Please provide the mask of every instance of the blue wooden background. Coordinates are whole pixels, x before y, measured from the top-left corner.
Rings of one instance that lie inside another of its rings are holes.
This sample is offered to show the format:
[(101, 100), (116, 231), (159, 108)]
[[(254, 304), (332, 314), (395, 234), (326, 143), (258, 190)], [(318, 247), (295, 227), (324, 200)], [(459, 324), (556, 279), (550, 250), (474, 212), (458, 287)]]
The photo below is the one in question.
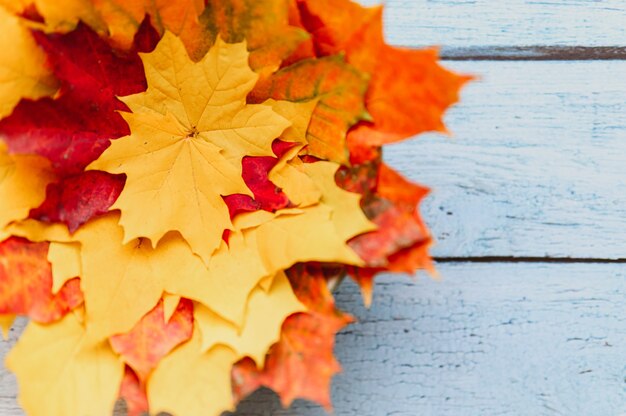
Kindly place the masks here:
[[(386, 160), (410, 178), (433, 187), (433, 193), (422, 210), (438, 241), (433, 253), (438, 257), (439, 282), (426, 277), (386, 276), (378, 281), (372, 309), (364, 309), (356, 286), (345, 283), (337, 294), (339, 306), (354, 313), (361, 321), (339, 334), (336, 352), (346, 370), (333, 381), (335, 415), (384, 416), (561, 415), (626, 416), (626, 110), (626, 0), (388, 0), (386, 14), (387, 36), (391, 43), (405, 46), (442, 45), (446, 67), (482, 76), (464, 91), (463, 101), (445, 118), (454, 138), (429, 135), (387, 149)], [(262, 390), (241, 405), (237, 416), (324, 415), (320, 407), (298, 400), (291, 409), (282, 409), (273, 393)], [(15, 401), (16, 387), (12, 376), (0, 371), (0, 415), (21, 415)], [(3, 356), (10, 343), (1, 343), (0, 352)]]

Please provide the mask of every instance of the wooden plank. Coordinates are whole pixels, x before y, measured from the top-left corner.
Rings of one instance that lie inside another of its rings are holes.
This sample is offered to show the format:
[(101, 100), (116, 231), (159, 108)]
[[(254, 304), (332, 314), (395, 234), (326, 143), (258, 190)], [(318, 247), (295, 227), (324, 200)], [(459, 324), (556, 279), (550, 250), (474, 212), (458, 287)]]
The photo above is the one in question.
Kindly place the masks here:
[[(381, 278), (377, 284), (373, 308), (366, 310), (362, 305), (358, 291), (352, 283), (346, 283), (339, 289), (338, 302), (343, 309), (354, 312), (361, 322), (343, 331), (338, 338), (337, 354), (346, 371), (335, 379), (333, 397), (337, 415), (396, 416), (432, 415), (447, 416), (546, 414), (581, 415), (618, 415), (626, 411), (625, 367), (626, 345), (626, 329), (623, 313), (626, 307), (626, 277), (622, 265), (480, 264), (457, 263), (438, 265), (443, 281), (439, 282), (424, 278), (414, 282), (403, 276)], [(307, 416), (324, 414), (320, 409), (305, 402), (299, 402), (289, 411), (278, 411), (278, 403), (271, 394), (258, 394), (242, 405), (238, 416), (296, 415)], [(0, 372), (0, 415), (19, 416), (14, 398), (17, 389), (11, 376)], [(9, 345), (1, 343), (2, 356)]]
[(540, 61), (603, 60), (626, 60), (626, 47), (594, 47), (572, 46), (516, 46), (508, 47), (494, 46), (472, 47), (444, 47), (440, 51), (441, 60), (466, 61), (489, 60), (504, 61)]
[(464, 91), (462, 104), (451, 110), (446, 118), (449, 129), (455, 134), (452, 140), (439, 135), (425, 135), (418, 139), (386, 147), (385, 159), (410, 178), (434, 188), (422, 211), (439, 241), (432, 252), (439, 257), (480, 257), (485, 256), (607, 258), (626, 258), (626, 76), (626, 62), (614, 61), (591, 62), (449, 62), (447, 66), (459, 71), (480, 74), (482, 81), (473, 83)]
[[(489, 45), (504, 46), (549, 45), (590, 46), (626, 46), (626, 3), (622, 0), (586, 1), (572, 0), (546, 1), (512, 0), (386, 0), (385, 24), (387, 37), (390, 43), (407, 46), (442, 45), (456, 47), (469, 47)], [(359, 0), (363, 5), (378, 5), (381, 0)]]
[[(346, 371), (335, 380), (333, 394), (336, 415), (393, 416), (553, 415), (622, 415), (626, 410), (625, 368), (626, 338), (623, 311), (626, 306), (626, 288), (623, 268), (615, 265), (496, 265), (449, 264), (438, 266), (445, 281), (437, 282), (424, 279), (414, 283), (403, 277), (386, 277), (378, 283), (373, 308), (368, 311), (360, 305), (353, 285), (341, 287), (338, 299), (343, 308), (355, 312), (361, 322), (344, 331), (338, 338), (337, 353)], [(290, 411), (279, 412), (276, 399), (267, 393), (256, 395), (243, 406), (238, 416), (286, 415), (319, 416), (324, 414), (321, 410), (301, 401)]]

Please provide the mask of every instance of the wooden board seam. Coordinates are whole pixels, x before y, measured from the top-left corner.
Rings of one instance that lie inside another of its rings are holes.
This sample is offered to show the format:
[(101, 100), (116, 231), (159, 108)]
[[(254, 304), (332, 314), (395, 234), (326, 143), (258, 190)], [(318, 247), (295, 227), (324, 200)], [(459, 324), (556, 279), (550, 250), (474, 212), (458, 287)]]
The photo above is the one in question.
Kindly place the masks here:
[(434, 257), (433, 259), (439, 263), (525, 263), (542, 264), (546, 263), (567, 264), (626, 264), (626, 258), (619, 258), (615, 259), (605, 258), (584, 258), (562, 257), (536, 257), (528, 256), (524, 257), (506, 256), (483, 256), (461, 257), (454, 257)]
[(569, 61), (626, 60), (626, 47), (618, 46), (600, 46), (596, 47), (576, 46), (553, 46), (533, 45), (531, 46), (491, 46), (469, 47), (442, 47), (440, 51), (442, 60), (455, 61)]

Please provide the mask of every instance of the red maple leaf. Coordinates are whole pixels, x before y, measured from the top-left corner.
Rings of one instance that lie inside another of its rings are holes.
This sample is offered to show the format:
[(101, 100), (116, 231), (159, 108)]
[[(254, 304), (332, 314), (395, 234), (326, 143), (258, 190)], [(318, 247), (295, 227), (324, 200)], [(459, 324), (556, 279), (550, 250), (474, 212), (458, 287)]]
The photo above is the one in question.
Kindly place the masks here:
[(143, 66), (138, 54), (152, 49), (158, 40), (158, 36), (147, 19), (137, 34), (133, 51), (117, 51), (85, 25), (81, 24), (73, 31), (66, 34), (48, 34), (33, 32), (34, 38), (46, 53), (49, 66), (61, 85), (56, 97), (21, 101), (10, 116), (0, 121), (0, 138), (6, 142), (12, 153), (38, 154), (49, 159), (61, 179), (47, 189), (47, 198), (39, 209), (33, 211), (31, 217), (45, 221), (63, 222), (73, 231), (94, 216), (106, 212), (118, 197), (125, 178), (101, 172), (84, 172), (84, 168), (95, 159), (109, 146), (110, 140), (130, 134), (127, 124), (117, 111), (129, 109), (115, 97), (141, 92), (147, 88)]

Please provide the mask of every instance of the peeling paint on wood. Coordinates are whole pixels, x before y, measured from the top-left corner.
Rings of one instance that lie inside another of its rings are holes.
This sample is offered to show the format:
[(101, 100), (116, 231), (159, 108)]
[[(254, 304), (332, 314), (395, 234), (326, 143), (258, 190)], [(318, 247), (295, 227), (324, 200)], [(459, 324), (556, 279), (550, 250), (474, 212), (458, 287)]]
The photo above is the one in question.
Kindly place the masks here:
[(446, 120), (454, 138), (429, 135), (386, 148), (385, 159), (410, 178), (433, 187), (433, 192), (421, 210), (439, 241), (432, 252), (439, 257), (509, 256), (523, 257), (626, 258), (626, 76), (626, 61), (594, 61), (583, 62), (448, 62), (447, 66), (459, 71), (480, 74), (482, 80), (469, 85), (463, 95), (462, 104), (451, 110)]
[(552, 46), (626, 46), (626, 3), (622, 0), (555, 0), (551, 1), (507, 0), (359, 0), (366, 5), (386, 4), (385, 23), (387, 39), (393, 44), (407, 46), (443, 45), (450, 47), (547, 45)]
[[(337, 353), (346, 372), (335, 379), (333, 395), (337, 415), (385, 416), (584, 415), (622, 415), (626, 410), (626, 328), (623, 312), (626, 307), (626, 275), (623, 267), (614, 265), (559, 265), (495, 264), (487, 265), (449, 264), (438, 266), (443, 278), (442, 283), (420, 278), (416, 284), (403, 277), (385, 277), (377, 284), (373, 308), (368, 311), (359, 304), (354, 285), (341, 286), (337, 301), (345, 309), (355, 311), (361, 322), (350, 327), (338, 337)], [(289, 411), (280, 412), (278, 402), (266, 391), (250, 399), (237, 416), (322, 416), (324, 411), (300, 401)]]

